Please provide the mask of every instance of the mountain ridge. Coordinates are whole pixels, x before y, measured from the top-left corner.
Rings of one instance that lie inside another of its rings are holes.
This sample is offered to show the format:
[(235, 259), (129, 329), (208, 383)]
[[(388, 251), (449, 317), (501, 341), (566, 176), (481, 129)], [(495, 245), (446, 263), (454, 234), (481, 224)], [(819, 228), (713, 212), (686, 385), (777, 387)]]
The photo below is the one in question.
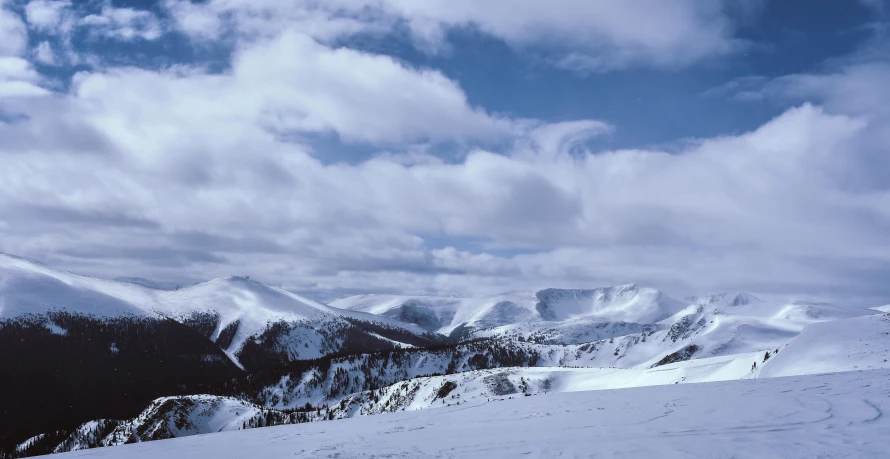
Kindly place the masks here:
[[(766, 301), (746, 292), (726, 292), (678, 300), (656, 289), (630, 284), (590, 289), (550, 289), (518, 291), (476, 298), (364, 294), (325, 304), (243, 276), (220, 278), (173, 290), (158, 290), (138, 285), (74, 274), (25, 259), (0, 254), (0, 366), (21, 376), (6, 379), (4, 393), (26, 392), (35, 396), (4, 412), (7, 419), (21, 420), (2, 442), (14, 439), (13, 455), (44, 453), (263, 426), (309, 422), (405, 410), (424, 409), (509, 396), (755, 378), (822, 371), (888, 367), (879, 357), (890, 322), (875, 312), (811, 301)], [(64, 394), (74, 380), (49, 376), (79, 371), (87, 361), (96, 381), (79, 382), (73, 395), (83, 400), (54, 424), (41, 421), (38, 413), (54, 408), (62, 399), (40, 405), (43, 392)], [(138, 397), (113, 398), (121, 405), (116, 411), (103, 406), (104, 395), (134, 388), (144, 381)], [(825, 359), (827, 343), (842, 342), (847, 361)], [(50, 363), (49, 373), (34, 373), (33, 359)], [(37, 389), (14, 384), (40, 380)], [(115, 368), (127, 368), (127, 378), (117, 378)], [(859, 333), (855, 339), (836, 339), (844, 334)]]

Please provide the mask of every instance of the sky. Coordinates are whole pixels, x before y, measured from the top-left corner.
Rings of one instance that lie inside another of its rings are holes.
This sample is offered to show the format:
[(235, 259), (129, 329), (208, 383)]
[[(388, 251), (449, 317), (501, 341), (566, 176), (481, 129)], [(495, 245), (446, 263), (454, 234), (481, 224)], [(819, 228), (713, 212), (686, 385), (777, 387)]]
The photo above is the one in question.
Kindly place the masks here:
[(483, 295), (518, 289), (599, 287), (633, 282), (659, 288), (675, 296), (741, 290), (762, 294), (879, 305), (890, 300), (890, 0), (763, 0), (423, 0), (0, 0), (0, 250), (80, 273), (109, 278), (139, 278), (170, 286), (241, 274), (324, 301), (360, 293)]

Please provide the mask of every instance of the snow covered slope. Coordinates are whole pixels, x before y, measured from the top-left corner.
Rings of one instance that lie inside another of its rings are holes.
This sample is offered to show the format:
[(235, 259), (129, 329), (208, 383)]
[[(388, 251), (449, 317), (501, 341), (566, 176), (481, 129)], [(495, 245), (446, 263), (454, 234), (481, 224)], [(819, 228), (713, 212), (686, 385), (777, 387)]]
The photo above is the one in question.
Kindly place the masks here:
[[(823, 303), (764, 301), (748, 293), (736, 292), (676, 300), (656, 290), (631, 285), (585, 290), (549, 289), (476, 298), (442, 298), (368, 295), (339, 300), (334, 308), (243, 277), (217, 279), (182, 289), (166, 291), (72, 274), (23, 259), (0, 255), (0, 352), (0, 367), (14, 365), (25, 383), (38, 370), (88, 382), (92, 392), (76, 394), (85, 405), (71, 408), (62, 422), (37, 430), (46, 421), (36, 414), (23, 424), (26, 415), (66, 404), (58, 400), (34, 410), (46, 394), (57, 394), (70, 384), (63, 379), (43, 393), (20, 385), (6, 391), (35, 396), (19, 404), (18, 422), (5, 432), (27, 453), (48, 452), (266, 426), (462, 405), (525, 395), (690, 383), (888, 367), (887, 320), (885, 315)], [(88, 361), (105, 376), (97, 378), (79, 371), (78, 362)], [(56, 370), (30, 365), (33, 348), (42, 362), (57, 362)], [(151, 384), (135, 398), (125, 396), (143, 383)], [(154, 337), (174, 347), (152, 346)], [(116, 395), (111, 407), (102, 406), (103, 399)], [(123, 397), (133, 405), (117, 411)], [(339, 352), (342, 356), (310, 360)], [(249, 372), (238, 371), (232, 361)]]
[(353, 394), (342, 399), (336, 403), (330, 403), (330, 412), (324, 413), (326, 417), (336, 419), (401, 411), (411, 411), (438, 408), (459, 404), (473, 404), (511, 397), (564, 392), (570, 392), (723, 381), (754, 378), (755, 374), (750, 365), (762, 355), (757, 353), (680, 362), (651, 369), (645, 368), (622, 369), (612, 368), (518, 367), (469, 371), (448, 375), (415, 378), (377, 390)]
[[(470, 371), (448, 375), (416, 378), (378, 389), (348, 395), (296, 411), (269, 408), (231, 397), (201, 395), (159, 398), (153, 402), (136, 418), (118, 423), (117, 427), (100, 438), (84, 437), (81, 431), (96, 423), (87, 423), (51, 450), (56, 452), (163, 439), (270, 426), (330, 420), (403, 411), (412, 411), (501, 400), (516, 396), (661, 385), (730, 380), (752, 377), (751, 362), (760, 356), (754, 355), (706, 359), (689, 362), (681, 362), (654, 369), (616, 369), (548, 367), (536, 368), (519, 367)], [(21, 451), (27, 451), (33, 440), (28, 440), (17, 447)]]
[(789, 376), (805, 374), (838, 372), (884, 368), (890, 368), (890, 314), (874, 315), (814, 324), (806, 327), (803, 332), (764, 364), (759, 374), (763, 377)]
[(14, 420), (0, 425), (0, 455), (12, 444), (41, 433), (67, 431), (84, 422), (102, 418), (120, 419), (134, 416), (151, 400), (161, 396), (190, 394), (195, 388), (222, 383), (248, 371), (253, 372), (299, 360), (313, 359), (336, 353), (358, 353), (441, 343), (443, 338), (414, 325), (359, 312), (340, 310), (243, 277), (219, 279), (178, 290), (167, 291), (73, 274), (20, 258), (0, 254), (0, 393), (18, 395), (1, 401), (3, 419)]
[(469, 325), (489, 327), (539, 319), (539, 315), (534, 307), (536, 300), (532, 292), (513, 292), (495, 296), (480, 298), (464, 298), (386, 295), (369, 294), (350, 297), (332, 302), (331, 305), (339, 308), (365, 312), (417, 324), (428, 330), (448, 334), (461, 325)]
[(386, 295), (360, 295), (332, 302), (332, 306), (366, 312), (417, 324), (438, 333), (449, 334), (462, 327), (472, 327), (476, 329), (492, 328), (531, 322), (554, 322), (584, 320), (588, 323), (604, 322), (653, 323), (671, 316), (690, 303), (671, 298), (659, 291), (630, 284), (615, 287), (584, 290), (547, 289), (535, 292), (529, 291), (511, 292), (493, 296), (477, 298), (460, 298)]
[(273, 287), (239, 276), (214, 280), (178, 290), (157, 290), (138, 285), (83, 276), (51, 268), (26, 259), (0, 254), (0, 320), (18, 317), (29, 314), (38, 315), (60, 310), (99, 317), (127, 317), (170, 318), (202, 330), (208, 338), (217, 343), (237, 363), (246, 343), (254, 346), (261, 343), (286, 360), (315, 358), (342, 350), (347, 346), (346, 337), (378, 344), (384, 348), (404, 342), (409, 345), (435, 343), (438, 339), (419, 326), (359, 312), (340, 310), (299, 296), (279, 288)]
[(41, 314), (57, 309), (67, 309), (81, 313), (107, 317), (127, 315), (152, 315), (150, 307), (157, 303), (156, 296), (159, 291), (124, 283), (77, 275), (49, 267), (26, 259), (0, 254), (0, 319), (16, 317), (26, 314)]
[(128, 440), (131, 434), (139, 435), (141, 440), (154, 440), (242, 429), (244, 424), (262, 411), (261, 407), (230, 397), (218, 397), (197, 395), (182, 397), (167, 397), (156, 400), (136, 418), (119, 426), (107, 439), (106, 445), (122, 444)]
[(890, 428), (890, 417), (882, 415), (890, 408), (890, 371), (875, 371), (759, 380), (568, 393), (523, 397), (479, 405), (470, 403), (438, 409), (395, 413), (372, 417), (199, 436), (64, 454), (60, 459), (81, 457), (143, 459), (277, 457), (406, 457), (417, 458), (450, 457), (473, 458), (508, 457), (579, 457), (742, 458), (886, 458), (886, 433)]
[[(580, 347), (524, 343), (502, 350), (486, 348), (480, 343), (457, 346), (450, 352), (412, 351), (403, 355), (373, 360), (368, 355), (335, 360), (327, 368), (327, 378), (320, 378), (319, 369), (309, 368), (303, 375), (285, 376), (278, 386), (266, 388), (260, 395), (261, 405), (227, 397), (197, 396), (163, 398), (154, 402), (136, 419), (122, 424), (103, 444), (110, 445), (256, 427), (338, 419), (397, 412), (436, 409), (459, 405), (473, 405), (517, 397), (556, 393), (724, 381), (873, 368), (890, 369), (890, 313), (807, 325), (802, 334), (767, 360), (763, 351), (690, 359), (663, 359), (654, 365), (645, 364), (626, 368), (532, 367), (510, 367), (473, 370), (484, 354), (485, 366), (496, 364), (497, 355), (527, 356), (540, 364), (596, 364), (596, 353), (580, 358), (583, 351)], [(419, 376), (442, 371), (446, 365), (458, 369), (470, 366), (469, 371), (433, 376)], [(369, 390), (357, 382), (369, 383), (369, 376), (378, 385), (390, 379), (392, 384)], [(281, 410), (305, 405), (306, 409), (297, 412)]]

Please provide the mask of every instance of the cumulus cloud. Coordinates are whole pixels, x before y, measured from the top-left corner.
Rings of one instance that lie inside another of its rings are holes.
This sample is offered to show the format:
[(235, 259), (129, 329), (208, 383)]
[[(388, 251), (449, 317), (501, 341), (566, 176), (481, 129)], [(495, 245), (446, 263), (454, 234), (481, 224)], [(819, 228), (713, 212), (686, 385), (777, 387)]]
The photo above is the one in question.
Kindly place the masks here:
[(69, 0), (31, 0), (24, 5), (24, 12), (29, 27), (36, 32), (61, 38), (66, 44), (70, 45), (71, 35), (77, 28), (83, 28), (94, 36), (126, 41), (137, 39), (155, 40), (164, 34), (164, 22), (151, 11), (124, 7), (115, 7), (110, 0), (102, 2), (76, 3)]
[(25, 14), (29, 25), (33, 28), (39, 31), (51, 33), (56, 33), (63, 20), (65, 10), (72, 7), (72, 2), (65, 0), (32, 0), (25, 5)]
[(0, 99), (15, 97), (39, 96), (48, 94), (50, 93), (39, 85), (41, 77), (27, 60), (17, 57), (6, 57), (0, 56)]
[(55, 53), (53, 49), (51, 44), (47, 41), (42, 41), (34, 50), (34, 59), (38, 62), (45, 65), (55, 65), (56, 63)]
[(364, 33), (389, 34), (394, 26), (405, 24), (418, 48), (435, 53), (449, 47), (447, 36), (451, 30), (473, 28), (523, 50), (555, 50), (557, 57), (551, 60), (556, 65), (578, 71), (606, 71), (636, 66), (681, 67), (712, 57), (726, 55), (744, 46), (734, 35), (734, 23), (727, 10), (728, 1), (685, 0), (668, 3), (655, 0), (609, 0), (605, 1), (561, 0), (550, 2), (503, 0), (480, 2), (468, 0), (436, 0), (419, 2), (411, 0), (354, 1), (338, 0), (319, 2), (300, 0), (211, 0), (199, 6), (186, 0), (168, 0), (164, 2), (181, 31), (201, 39), (219, 38), (227, 21), (244, 36), (267, 36), (287, 27), (298, 27), (302, 32), (322, 41)]
[(98, 14), (91, 14), (82, 18), (81, 24), (90, 28), (92, 33), (124, 40), (142, 39), (147, 40), (153, 40), (159, 38), (163, 33), (163, 25), (154, 13), (149, 11), (123, 7), (114, 7), (110, 0), (107, 0)]
[[(579, 286), (635, 281), (681, 290), (737, 287), (779, 292), (862, 288), (859, 278), (843, 271), (851, 261), (887, 267), (890, 254), (882, 248), (889, 227), (886, 192), (845, 189), (842, 175), (858, 158), (849, 154), (869, 131), (868, 121), (854, 115), (831, 114), (813, 105), (800, 105), (752, 132), (733, 137), (706, 139), (678, 154), (648, 151), (591, 152), (562, 147), (580, 132), (602, 125), (592, 121), (538, 127), (512, 156), (473, 151), (461, 163), (424, 162), (411, 164), (380, 157), (356, 164), (324, 164), (298, 145), (282, 143), (261, 128), (230, 133), (196, 164), (172, 157), (156, 162), (168, 150), (194, 156), (200, 149), (163, 148), (195, 134), (195, 125), (159, 125), (150, 131), (147, 117), (134, 130), (126, 118), (113, 129), (103, 117), (82, 117), (85, 126), (69, 135), (92, 131), (112, 144), (109, 155), (53, 153), (47, 138), (38, 154), (4, 156), (2, 214), (19, 222), (4, 229), (4, 250), (53, 254), (68, 265), (116, 271), (155, 247), (163, 247), (139, 275), (227, 275), (237, 266), (285, 286), (323, 292), (381, 290), (469, 292), (548, 285)], [(429, 248), (426, 239), (479, 240), (476, 249)], [(115, 129), (125, 130), (134, 140), (118, 145)], [(167, 98), (158, 103), (190, 105), (192, 101)], [(45, 113), (16, 129), (48, 119)], [(92, 91), (81, 88), (76, 95), (89, 99)], [(518, 248), (524, 253), (495, 255)]]
[[(586, 65), (595, 70), (636, 65), (674, 66), (732, 51), (732, 25), (714, 2), (632, 3), (647, 13), (637, 18), (621, 3), (564, 2), (564, 11), (547, 11), (529, 3), (530, 13), (494, 1), (470, 10), (467, 3), (381, 1), (356, 8), (354, 2), (211, 1), (204, 3), (165, 1), (178, 29), (201, 40), (229, 39), (233, 51), (224, 70), (211, 71), (200, 63), (151, 68), (105, 66), (78, 73), (63, 92), (50, 93), (19, 45), (0, 60), (0, 96), (0, 131), (0, 249), (106, 277), (137, 276), (174, 284), (243, 272), (291, 289), (327, 296), (351, 292), (486, 293), (517, 288), (598, 286), (623, 282), (647, 283), (679, 294), (722, 289), (750, 289), (775, 293), (890, 294), (879, 276), (890, 273), (890, 205), (888, 143), (886, 68), (880, 63), (846, 65), (826, 72), (747, 81), (741, 86), (791, 107), (758, 128), (736, 135), (695, 140), (677, 151), (592, 149), (590, 139), (622, 128), (597, 119), (549, 123), (495, 114), (473, 104), (457, 81), (441, 72), (343, 46), (334, 37), (376, 31), (384, 24), (408, 27), (414, 39), (443, 44), (451, 27), (474, 27), (520, 48), (553, 47), (605, 61)], [(114, 39), (153, 38), (168, 28), (134, 10), (122, 13), (107, 5), (86, 23)], [(331, 161), (326, 150), (307, 146), (316, 135), (340, 138), (332, 149), (360, 145), (380, 152), (349, 163)], [(460, 153), (448, 159), (431, 153), (438, 144), (449, 144)], [(54, 23), (55, 16), (28, 13), (29, 24)], [(3, 10), (10, 23), (23, 24), (15, 12)], [(653, 38), (664, 20), (664, 42)], [(691, 45), (669, 61), (661, 56)]]
[(494, 1), (481, 3), (470, 1), (446, 1), (416, 2), (408, 0), (385, 0), (387, 5), (406, 19), (415, 35), (434, 43), (443, 42), (448, 27), (473, 26), (518, 47), (533, 47), (548, 46), (564, 50), (564, 55), (556, 60), (557, 64), (570, 69), (600, 71), (626, 67), (632, 65), (678, 66), (687, 65), (703, 58), (727, 54), (739, 45), (732, 37), (733, 27), (723, 8), (723, 2), (682, 1), (669, 3), (647, 0), (590, 2), (581, 0), (564, 0), (544, 3), (533, 1)]
[[(275, 39), (239, 48), (232, 62), (232, 70), (224, 74), (209, 74), (198, 68), (178, 67), (159, 72), (130, 68), (78, 75), (72, 84), (76, 100), (102, 108), (94, 114), (108, 135), (124, 149), (140, 152), (139, 157), (146, 161), (159, 161), (183, 150), (224, 151), (243, 140), (233, 137), (248, 131), (261, 131), (265, 134), (283, 138), (295, 133), (335, 133), (349, 141), (362, 141), (374, 143), (497, 138), (510, 132), (512, 124), (471, 106), (459, 86), (437, 71), (410, 68), (387, 56), (371, 55), (348, 49), (332, 49), (296, 32), (288, 32)], [(135, 136), (129, 127), (136, 124), (157, 133), (149, 143), (141, 136)], [(195, 133), (191, 136), (179, 136), (187, 126)]]
[(885, 83), (890, 76), (890, 61), (876, 61), (878, 62), (856, 63), (822, 73), (788, 75), (764, 82), (757, 90), (764, 97), (818, 100), (832, 110), (860, 114), (868, 116), (890, 116), (890, 91), (885, 90)]
[[(858, 189), (886, 189), (890, 184), (886, 179), (890, 171), (890, 158), (887, 154), (885, 146), (890, 140), (887, 126), (890, 121), (890, 93), (885, 82), (890, 76), (890, 56), (880, 55), (876, 60), (873, 52), (865, 53), (872, 59), (864, 60), (858, 56), (854, 59), (842, 61), (821, 72), (786, 75), (773, 79), (759, 78), (746, 85), (726, 85), (727, 91), (723, 94), (741, 100), (769, 100), (778, 103), (799, 103), (803, 101), (813, 101), (831, 112), (855, 115), (868, 122), (864, 134), (854, 146), (850, 147), (845, 156), (847, 160), (833, 165), (844, 172), (835, 174), (843, 179), (844, 187)], [(738, 88), (738, 93), (730, 90)]]
[(0, 56), (19, 55), (24, 52), (27, 46), (27, 30), (25, 25), (17, 14), (10, 9), (12, 3), (7, 0), (0, 0)]
[(225, 31), (224, 27), (223, 10), (214, 8), (219, 3), (197, 4), (187, 0), (164, 0), (162, 4), (171, 16), (177, 29), (189, 36), (203, 41), (219, 39)]

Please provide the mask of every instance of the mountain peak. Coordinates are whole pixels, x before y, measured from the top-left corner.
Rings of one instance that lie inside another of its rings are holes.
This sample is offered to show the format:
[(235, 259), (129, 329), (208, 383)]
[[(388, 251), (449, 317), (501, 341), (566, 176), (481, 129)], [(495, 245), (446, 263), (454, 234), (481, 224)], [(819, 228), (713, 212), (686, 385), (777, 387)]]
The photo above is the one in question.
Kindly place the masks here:
[(639, 289), (638, 285), (634, 283), (629, 283), (627, 284), (623, 284), (612, 287), (612, 291), (613, 290), (617, 292), (625, 292), (638, 291)]
[(759, 298), (746, 292), (728, 292), (713, 294), (701, 297), (693, 296), (684, 299), (696, 304), (713, 305), (728, 307), (740, 306), (764, 302)]

